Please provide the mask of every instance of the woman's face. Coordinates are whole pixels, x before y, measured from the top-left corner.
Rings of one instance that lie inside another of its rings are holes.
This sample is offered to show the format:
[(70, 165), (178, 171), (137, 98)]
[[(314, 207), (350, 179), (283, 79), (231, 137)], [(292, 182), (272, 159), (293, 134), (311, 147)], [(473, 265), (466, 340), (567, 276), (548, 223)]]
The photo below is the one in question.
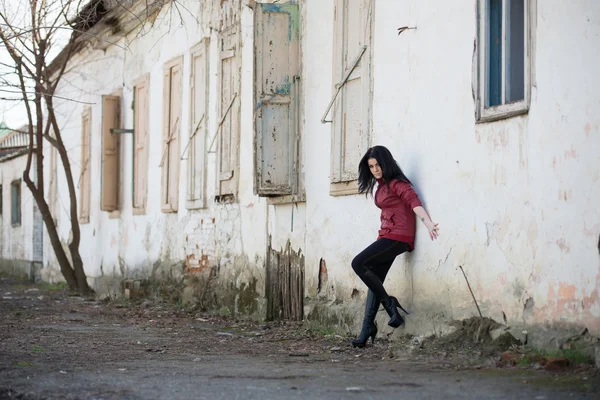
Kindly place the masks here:
[(383, 172), (376, 159), (375, 158), (371, 158), (368, 160), (368, 164), (371, 172), (375, 179), (381, 179), (383, 175)]

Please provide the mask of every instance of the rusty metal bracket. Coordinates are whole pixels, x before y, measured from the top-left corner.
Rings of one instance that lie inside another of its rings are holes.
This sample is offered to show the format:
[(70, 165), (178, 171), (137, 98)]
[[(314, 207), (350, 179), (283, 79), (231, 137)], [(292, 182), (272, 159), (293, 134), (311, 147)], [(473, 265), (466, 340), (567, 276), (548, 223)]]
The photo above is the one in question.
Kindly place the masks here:
[(227, 109), (221, 118), (221, 119), (218, 125), (215, 133), (212, 140), (207, 152), (208, 153), (215, 153), (211, 150), (221, 129), (221, 127), (225, 120), (228, 114), (231, 109), (236, 98), (238, 94), (235, 92), (233, 97)]
[(177, 130), (178, 128), (179, 118), (178, 116), (175, 122), (172, 126), (170, 131), (170, 135), (165, 143), (165, 147), (164, 147), (159, 167), (161, 167), (164, 165), (165, 157), (171, 141), (173, 140), (173, 137)]
[(182, 156), (181, 156), (180, 160), (186, 160), (189, 158), (184, 158), (185, 153), (189, 146), (191, 142), (199, 130), (201, 124), (204, 119), (205, 115), (203, 114), (195, 129), (193, 133), (190, 137), (187, 144), (182, 152)]
[(367, 49), (367, 45), (363, 45), (360, 50), (358, 55), (354, 61), (350, 69), (346, 73), (344, 77), (340, 83), (336, 85), (337, 89), (330, 102), (329, 103), (325, 112), (321, 119), (321, 123), (331, 123), (334, 121), (326, 119), (338, 95), (342, 88), (347, 82), (351, 74), (354, 70)]

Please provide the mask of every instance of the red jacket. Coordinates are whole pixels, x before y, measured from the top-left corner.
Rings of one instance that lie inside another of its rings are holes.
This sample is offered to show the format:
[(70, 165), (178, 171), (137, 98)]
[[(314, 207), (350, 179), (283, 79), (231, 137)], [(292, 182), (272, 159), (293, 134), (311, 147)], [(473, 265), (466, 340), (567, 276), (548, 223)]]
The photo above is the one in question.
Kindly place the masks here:
[(394, 180), (390, 182), (389, 189), (386, 183), (380, 179), (374, 198), (376, 206), (382, 210), (381, 215), (381, 227), (378, 238), (385, 238), (403, 242), (409, 244), (411, 252), (414, 248), (414, 243), (416, 224), (416, 219), (413, 209), (422, 205), (417, 195), (414, 191), (410, 184)]

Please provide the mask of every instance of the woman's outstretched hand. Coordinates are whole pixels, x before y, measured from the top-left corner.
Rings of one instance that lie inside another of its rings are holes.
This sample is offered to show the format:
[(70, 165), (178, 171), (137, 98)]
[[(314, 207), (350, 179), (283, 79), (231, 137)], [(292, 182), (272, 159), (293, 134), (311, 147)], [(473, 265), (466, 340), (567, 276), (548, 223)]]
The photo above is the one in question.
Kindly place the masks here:
[(434, 223), (430, 220), (426, 221), (424, 221), (424, 223), (427, 228), (428, 229), (431, 240), (435, 240), (438, 237), (439, 233), (438, 223)]
[(417, 216), (423, 223), (428, 229), (431, 240), (435, 240), (438, 237), (439, 233), (438, 223), (432, 222), (428, 214), (425, 209), (421, 206), (416, 206), (413, 210)]

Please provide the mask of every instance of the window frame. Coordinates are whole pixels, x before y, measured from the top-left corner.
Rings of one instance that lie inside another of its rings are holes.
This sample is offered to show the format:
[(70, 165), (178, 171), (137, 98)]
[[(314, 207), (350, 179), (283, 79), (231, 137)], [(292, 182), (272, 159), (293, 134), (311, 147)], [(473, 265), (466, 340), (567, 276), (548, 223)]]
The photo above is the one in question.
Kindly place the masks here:
[(489, 25), (487, 9), (491, 0), (477, 0), (477, 36), (476, 53), (477, 61), (476, 88), (476, 122), (483, 123), (504, 119), (529, 113), (531, 98), (531, 92), (533, 73), (532, 56), (534, 47), (532, 31), (534, 24), (536, 5), (536, 0), (524, 0), (524, 65), (524, 100), (509, 103), (505, 103), (506, 93), (506, 45), (507, 37), (506, 33), (507, 19), (507, 2), (512, 0), (502, 0), (502, 35), (503, 39), (501, 63), (502, 68), (501, 93), (502, 104), (486, 108), (487, 56), (487, 45), (489, 30)]
[[(367, 47), (355, 69), (349, 77), (350, 81), (355, 74), (360, 73), (362, 101), (368, 106), (363, 107), (362, 121), (364, 121), (364, 131), (366, 143), (365, 152), (371, 142), (372, 135), (373, 99), (373, 45), (374, 41), (373, 30), (375, 19), (375, 9), (374, 0), (362, 0), (360, 7), (365, 7), (366, 17), (360, 21), (360, 44)], [(342, 106), (345, 96), (344, 88), (342, 88), (332, 108), (331, 164), (330, 169), (330, 196), (336, 196), (353, 195), (358, 194), (357, 170), (352, 177), (344, 175), (343, 166), (343, 161), (348, 155), (344, 153), (345, 144), (342, 139), (348, 134), (345, 130), (345, 123), (342, 113)], [(350, 28), (346, 21), (348, 17), (349, 0), (335, 0), (334, 4), (336, 17), (341, 16), (340, 20), (334, 20), (333, 82), (336, 86), (359, 54), (346, 54), (348, 47), (348, 33)], [(340, 170), (336, 172), (336, 164), (340, 165)]]
[[(218, 49), (218, 62), (217, 80), (218, 84), (217, 97), (217, 108), (220, 126), (217, 126), (216, 137), (216, 153), (217, 157), (215, 202), (237, 202), (239, 197), (241, 130), (241, 101), (240, 97), (241, 87), (241, 77), (235, 71), (239, 71), (241, 63), (241, 22), (237, 21), (231, 25), (225, 28), (219, 33), (217, 45)], [(228, 76), (234, 79), (228, 83), (224, 82), (226, 77), (224, 72), (225, 60), (231, 59), (234, 63), (233, 74)], [(229, 168), (225, 170), (222, 169), (226, 150), (228, 150)], [(223, 143), (225, 142), (224, 135), (229, 135), (229, 149), (224, 149)], [(233, 89), (231, 97), (225, 93), (224, 87)], [(229, 101), (224, 101), (225, 97)]]
[[(180, 168), (179, 166), (181, 154), (180, 149), (180, 144), (182, 128), (183, 100), (183, 55), (179, 55), (169, 60), (164, 64), (163, 71), (163, 83), (165, 80), (167, 73), (170, 74), (168, 87), (163, 84), (163, 115), (161, 149), (161, 156), (163, 163), (161, 167), (161, 211), (164, 213), (177, 213), (179, 206), (179, 190)], [(173, 68), (180, 68), (179, 91), (179, 115), (173, 115)], [(174, 169), (174, 181), (167, 179), (169, 178), (171, 169)], [(175, 133), (169, 132), (171, 127), (176, 127)], [(171, 157), (172, 148), (177, 157)], [(168, 116), (168, 123), (164, 122)], [(168, 97), (165, 92), (168, 88)], [(168, 143), (168, 148), (163, 147)], [(168, 154), (164, 154), (165, 150)]]

